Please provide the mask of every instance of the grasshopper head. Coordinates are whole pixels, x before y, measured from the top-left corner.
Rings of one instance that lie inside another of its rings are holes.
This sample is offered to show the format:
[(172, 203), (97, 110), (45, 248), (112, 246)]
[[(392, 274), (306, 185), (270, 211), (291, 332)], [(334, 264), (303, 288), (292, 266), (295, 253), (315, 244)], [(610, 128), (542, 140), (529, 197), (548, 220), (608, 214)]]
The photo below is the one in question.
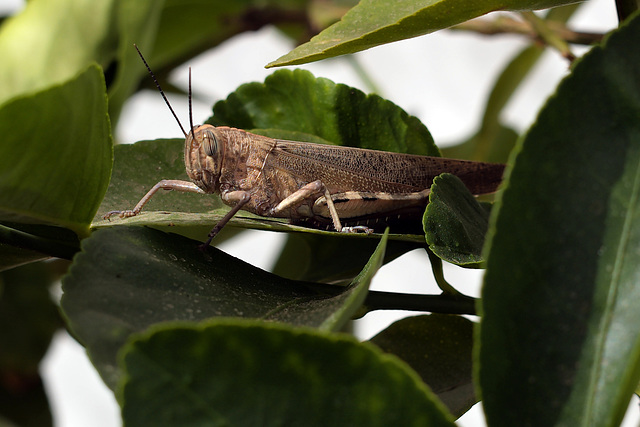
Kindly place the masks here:
[(194, 183), (208, 193), (213, 193), (217, 191), (219, 187), (218, 181), (220, 174), (224, 148), (223, 137), (213, 125), (202, 125), (194, 127), (193, 131), (187, 134), (185, 142), (185, 153), (184, 157), (187, 174)]

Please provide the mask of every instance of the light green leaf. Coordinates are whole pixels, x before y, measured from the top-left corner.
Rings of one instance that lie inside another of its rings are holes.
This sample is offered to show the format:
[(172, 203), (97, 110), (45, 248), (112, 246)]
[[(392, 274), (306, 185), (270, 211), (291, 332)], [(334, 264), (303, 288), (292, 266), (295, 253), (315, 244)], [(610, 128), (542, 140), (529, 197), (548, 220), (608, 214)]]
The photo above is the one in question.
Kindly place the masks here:
[[(112, 59), (113, 51), (106, 49), (105, 40), (109, 33), (116, 1), (61, 0), (54, 2), (46, 0), (32, 0), (27, 2), (23, 11), (8, 19), (0, 28), (0, 57), (2, 61), (0, 65), (0, 105), (15, 96), (42, 90), (71, 79), (94, 61), (105, 67)], [(28, 124), (33, 125), (37, 120), (32, 116)]]
[(3, 142), (0, 146), (0, 170), (4, 171), (0, 179), (0, 217), (2, 221), (51, 224), (69, 228), (82, 236), (88, 232), (88, 226), (95, 213), (106, 190), (111, 167), (112, 157), (111, 139), (103, 74), (99, 67), (92, 65), (83, 72), (67, 82), (31, 95), (15, 98), (0, 107), (0, 132), (3, 136)]
[(109, 92), (109, 112), (114, 126), (127, 99), (138, 89), (141, 79), (149, 78), (147, 70), (137, 53), (133, 45), (137, 44), (145, 55), (149, 54), (159, 31), (161, 30), (160, 19), (165, 0), (138, 0), (134, 1), (119, 1), (114, 11), (114, 23), (111, 28), (117, 35), (117, 47), (114, 42), (111, 62), (104, 66), (106, 75), (110, 77), (108, 82)]
[(507, 2), (488, 0), (470, 2), (465, 0), (431, 0), (426, 2), (421, 0), (412, 0), (400, 2), (392, 2), (384, 0), (363, 0), (344, 15), (341, 21), (326, 29), (306, 43), (267, 65), (267, 67), (301, 64), (365, 50), (379, 45), (427, 34), (440, 30), (496, 10), (529, 10), (540, 9), (572, 3), (566, 0), (511, 0)]
[(118, 393), (125, 425), (186, 426), (217, 425), (250, 426), (392, 426), (453, 426), (450, 416), (413, 372), (395, 358), (384, 354), (372, 347), (345, 336), (321, 334), (313, 331), (251, 322), (226, 321), (192, 325), (169, 325), (152, 330), (132, 340), (122, 352), (122, 361), (126, 373)]
[(376, 251), (358, 277), (347, 287), (322, 285), (284, 279), (254, 267), (213, 248), (203, 251), (198, 248), (199, 242), (147, 228), (133, 227), (115, 227), (95, 232), (82, 242), (82, 252), (77, 255), (68, 275), (63, 280), (62, 308), (72, 332), (87, 348), (91, 358), (107, 384), (114, 387), (119, 374), (116, 368), (116, 353), (132, 333), (142, 331), (156, 323), (180, 320), (198, 321), (214, 317), (246, 317), (333, 330), (341, 328), (362, 304), (372, 277), (379, 267), (384, 256), (385, 238), (381, 241)]
[(640, 91), (640, 51), (635, 47), (640, 35), (640, 18), (638, 14), (612, 35), (603, 46), (595, 48), (575, 65), (572, 73), (560, 86), (543, 110), (521, 146), (501, 200), (490, 246), (482, 302), (482, 327), (479, 335), (480, 387), (489, 425), (619, 425), (640, 377), (640, 313), (636, 303), (640, 298)]

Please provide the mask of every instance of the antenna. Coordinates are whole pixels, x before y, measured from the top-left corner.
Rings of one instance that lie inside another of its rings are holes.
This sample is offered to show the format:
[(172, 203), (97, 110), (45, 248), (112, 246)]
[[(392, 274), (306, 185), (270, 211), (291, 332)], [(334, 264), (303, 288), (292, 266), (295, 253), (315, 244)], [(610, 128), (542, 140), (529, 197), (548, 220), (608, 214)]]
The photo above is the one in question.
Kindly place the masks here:
[[(185, 137), (188, 136), (184, 129), (177, 116), (170, 104), (156, 77), (142, 54), (135, 43), (134, 46), (146, 67), (155, 84), (166, 104), (176, 120)], [(192, 117), (191, 110), (191, 84), (190, 82), (191, 78), (191, 74), (189, 70), (189, 113), (191, 124), (191, 131), (193, 131)]]

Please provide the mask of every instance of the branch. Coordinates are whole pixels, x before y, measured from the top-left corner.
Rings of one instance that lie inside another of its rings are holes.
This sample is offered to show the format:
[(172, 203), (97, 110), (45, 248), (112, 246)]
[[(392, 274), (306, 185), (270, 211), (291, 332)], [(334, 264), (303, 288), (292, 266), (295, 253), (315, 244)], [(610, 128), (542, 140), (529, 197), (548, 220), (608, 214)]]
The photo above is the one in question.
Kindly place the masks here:
[(533, 12), (529, 11), (525, 12), (521, 12), (521, 16), (532, 26), (536, 33), (538, 38), (547, 45), (557, 50), (560, 54), (571, 62), (577, 58), (575, 56), (571, 51), (568, 44), (560, 35), (555, 33), (550, 27), (548, 22), (541, 18)]
[(465, 295), (459, 295), (455, 296), (446, 294), (434, 295), (409, 294), (377, 291), (370, 291), (365, 300), (363, 309), (367, 312), (378, 310), (399, 310), (418, 311), (449, 314), (463, 314), (476, 315), (476, 299)]
[[(538, 39), (539, 35), (531, 22), (525, 21), (521, 21), (505, 16), (500, 16), (494, 20), (484, 19), (474, 19), (452, 27), (449, 29), (458, 30), (471, 31), (485, 35), (510, 34), (518, 34), (526, 36), (532, 39)], [(545, 22), (547, 27), (559, 38), (568, 43), (574, 44), (589, 45), (595, 44), (601, 41), (605, 34), (597, 33), (572, 31), (566, 27), (563, 23), (551, 20)]]
[(64, 259), (71, 260), (76, 252), (78, 252), (79, 248), (71, 245), (40, 237), (0, 224), (0, 242), (12, 246), (41, 253), (45, 255)]

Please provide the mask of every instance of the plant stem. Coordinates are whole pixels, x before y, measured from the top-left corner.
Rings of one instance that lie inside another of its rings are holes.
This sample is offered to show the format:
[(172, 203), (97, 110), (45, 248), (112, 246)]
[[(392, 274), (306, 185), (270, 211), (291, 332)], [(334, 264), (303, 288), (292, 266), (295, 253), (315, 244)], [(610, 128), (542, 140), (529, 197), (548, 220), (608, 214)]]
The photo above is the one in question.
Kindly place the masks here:
[(40, 237), (0, 224), (0, 242), (6, 244), (24, 249), (35, 251), (50, 256), (64, 259), (71, 260), (73, 255), (80, 249), (48, 239)]
[(444, 276), (442, 264), (442, 260), (431, 251), (432, 250), (427, 249), (427, 253), (429, 257), (434, 277), (438, 286), (443, 292), (445, 294), (452, 296), (464, 296), (447, 282)]
[(370, 291), (367, 296), (363, 308), (368, 312), (376, 310), (400, 310), (419, 311), (449, 314), (463, 314), (476, 315), (476, 299), (471, 297), (460, 294), (455, 296), (446, 294), (436, 295), (428, 295), (397, 293), (377, 291)]
[(383, 96), (381, 92), (380, 88), (374, 81), (370, 74), (361, 64), (354, 55), (345, 56), (346, 60), (356, 73), (358, 77), (362, 80), (367, 89), (368, 92)]
[(640, 0), (616, 0), (615, 2), (619, 23), (621, 23), (627, 19), (632, 13), (640, 8)]
[(521, 12), (521, 16), (528, 22), (531, 24), (537, 35), (544, 43), (551, 47), (556, 49), (564, 57), (571, 61), (575, 60), (575, 57), (571, 51), (567, 42), (564, 40), (550, 28), (547, 22), (543, 19), (539, 17), (533, 12), (527, 11)]
[[(457, 25), (450, 28), (454, 30), (460, 30), (471, 31), (485, 35), (510, 34), (519, 34), (533, 38), (539, 35), (531, 22), (527, 21), (519, 21), (505, 16), (501, 16), (494, 20), (482, 19), (474, 19)], [(567, 28), (563, 23), (556, 21), (546, 21), (546, 25), (555, 36), (568, 43), (574, 44), (591, 45), (600, 42), (604, 36), (602, 33), (582, 32), (574, 31)]]

